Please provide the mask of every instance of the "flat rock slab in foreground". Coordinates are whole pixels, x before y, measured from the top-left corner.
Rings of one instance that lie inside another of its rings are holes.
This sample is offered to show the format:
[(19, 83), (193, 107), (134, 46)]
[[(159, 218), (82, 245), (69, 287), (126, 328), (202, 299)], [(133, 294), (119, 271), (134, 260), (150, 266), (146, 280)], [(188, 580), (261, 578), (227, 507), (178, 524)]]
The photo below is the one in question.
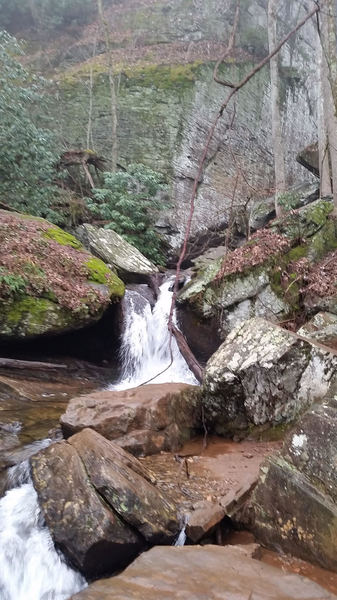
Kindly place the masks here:
[(202, 393), (206, 419), (217, 433), (233, 433), (256, 426), (275, 426), (292, 421), (315, 401), (323, 399), (328, 393), (332, 376), (337, 372), (337, 356), (336, 352), (309, 340), (305, 340), (261, 318), (255, 318), (244, 322), (231, 332), (225, 341), (207, 363)]
[(140, 551), (155, 543), (172, 543), (180, 528), (174, 505), (168, 502), (152, 483), (153, 477), (135, 458), (95, 432), (87, 429), (66, 441), (56, 443), (41, 451), (31, 458), (32, 476), (44, 517), (56, 544), (73, 564), (87, 577), (91, 578), (116, 571), (130, 563)]
[(191, 385), (173, 384), (154, 384), (121, 391), (103, 391), (75, 398), (70, 402), (65, 413), (61, 418), (62, 429), (66, 437), (87, 427), (92, 428), (108, 439), (116, 441), (120, 446), (137, 456), (154, 454), (163, 450), (176, 450), (193, 432), (201, 424), (200, 397), (200, 388)]
[(113, 578), (98, 581), (71, 598), (74, 600), (162, 600), (167, 599), (204, 600), (336, 600), (336, 596), (330, 593), (317, 584), (299, 575), (288, 574), (274, 567), (262, 563), (251, 557), (253, 548), (236, 546), (187, 546), (183, 547), (156, 547), (142, 555), (121, 574)]

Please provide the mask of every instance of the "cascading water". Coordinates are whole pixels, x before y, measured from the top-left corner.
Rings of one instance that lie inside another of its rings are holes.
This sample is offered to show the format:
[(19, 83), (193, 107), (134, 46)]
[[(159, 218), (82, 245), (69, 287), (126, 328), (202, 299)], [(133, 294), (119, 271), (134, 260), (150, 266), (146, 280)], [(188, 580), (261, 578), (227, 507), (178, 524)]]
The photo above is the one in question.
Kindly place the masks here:
[[(125, 297), (126, 313), (123, 338), (121, 351), (123, 366), (122, 376), (119, 382), (110, 386), (110, 389), (120, 390), (135, 387), (145, 382), (158, 383), (178, 382), (196, 384), (197, 382), (179, 351), (175, 338), (171, 342), (173, 361), (171, 366), (167, 368), (171, 360), (169, 345), (168, 321), (173, 292), (169, 290), (172, 286), (173, 280), (172, 277), (161, 285), (158, 299), (152, 311), (150, 302), (135, 291), (127, 291)], [(176, 317), (174, 313), (174, 321), (176, 325)]]
[[(82, 576), (67, 565), (61, 554), (56, 551), (50, 533), (43, 521), (36, 494), (29, 473), (29, 457), (43, 447), (48, 445), (51, 440), (45, 440), (26, 447), (20, 463), (8, 470), (7, 494), (0, 500), (0, 600), (66, 600), (86, 586), (86, 581)], [(110, 386), (110, 389), (126, 389), (146, 382), (155, 383), (172, 382), (197, 383), (194, 377), (180, 353), (174, 337), (171, 342), (173, 359), (171, 367), (167, 368), (171, 360), (169, 345), (168, 319), (171, 305), (172, 293), (172, 278), (161, 285), (158, 300), (152, 311), (150, 303), (136, 291), (127, 291), (124, 302), (125, 306), (125, 325), (121, 351), (123, 366), (122, 376), (119, 382)], [(183, 545), (185, 538), (184, 526), (176, 544)]]
[(49, 444), (49, 439), (42, 442), (37, 442), (27, 447), (27, 459), (8, 470), (8, 485), (9, 489), (0, 501), (0, 600), (66, 600), (73, 594), (78, 592), (86, 586), (86, 581), (82, 576), (67, 565), (62, 557), (55, 549), (50, 533), (43, 521), (36, 493), (30, 478), (28, 456)]

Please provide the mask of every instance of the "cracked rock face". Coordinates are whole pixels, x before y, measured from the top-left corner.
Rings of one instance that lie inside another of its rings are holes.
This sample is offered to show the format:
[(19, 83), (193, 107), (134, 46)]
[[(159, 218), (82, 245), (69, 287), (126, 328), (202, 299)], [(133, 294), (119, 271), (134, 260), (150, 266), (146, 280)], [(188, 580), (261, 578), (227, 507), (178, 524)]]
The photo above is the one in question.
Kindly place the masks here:
[(292, 421), (316, 400), (322, 399), (328, 392), (332, 376), (337, 370), (337, 357), (333, 352), (318, 346), (260, 318), (255, 318), (244, 322), (231, 332), (225, 341), (207, 363), (202, 393), (206, 419), (213, 429), (219, 434), (232, 433), (258, 426), (278, 426)]

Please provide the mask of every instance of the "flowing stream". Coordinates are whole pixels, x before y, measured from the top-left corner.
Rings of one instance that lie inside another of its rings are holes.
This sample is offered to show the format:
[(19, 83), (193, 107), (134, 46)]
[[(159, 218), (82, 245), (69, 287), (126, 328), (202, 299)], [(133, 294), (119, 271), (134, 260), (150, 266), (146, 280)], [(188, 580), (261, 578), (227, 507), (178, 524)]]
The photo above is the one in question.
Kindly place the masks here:
[(49, 444), (51, 440), (46, 440), (29, 445), (26, 449), (26, 460), (8, 470), (8, 485), (9, 489), (0, 501), (0, 600), (65, 600), (86, 586), (86, 581), (82, 576), (67, 565), (61, 554), (56, 551), (50, 533), (43, 520), (38, 502), (37, 496), (30, 477), (29, 468), (29, 456)]
[[(8, 470), (8, 490), (4, 497), (0, 499), (0, 600), (66, 600), (86, 586), (86, 581), (80, 574), (67, 565), (62, 555), (55, 549), (50, 533), (43, 520), (35, 491), (29, 474), (29, 457), (40, 449), (49, 445), (50, 439), (26, 446), (24, 460), (18, 465)], [(119, 382), (111, 385), (110, 389), (126, 389), (151, 380), (151, 383), (176, 382), (197, 383), (180, 353), (174, 338), (172, 338), (172, 365), (167, 368), (171, 360), (167, 322), (171, 304), (172, 293), (170, 289), (172, 282), (171, 278), (161, 286), (158, 299), (152, 310), (149, 301), (136, 291), (127, 291), (124, 301), (125, 313), (125, 320), (121, 351), (122, 363), (122, 375)], [(184, 529), (177, 544), (183, 544)]]

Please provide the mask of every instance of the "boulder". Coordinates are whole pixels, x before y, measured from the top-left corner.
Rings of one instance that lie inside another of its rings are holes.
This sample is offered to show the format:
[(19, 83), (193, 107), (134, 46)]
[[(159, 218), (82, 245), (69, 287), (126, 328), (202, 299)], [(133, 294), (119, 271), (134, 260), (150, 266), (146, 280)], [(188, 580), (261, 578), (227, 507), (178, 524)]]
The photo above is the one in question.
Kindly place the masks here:
[(216, 600), (291, 600), (336, 600), (336, 596), (324, 589), (316, 583), (300, 575), (286, 573), (275, 567), (263, 563), (255, 559), (256, 545), (223, 547), (211, 545), (206, 546), (156, 547), (143, 554), (122, 573), (112, 578), (95, 582), (86, 589), (73, 596), (71, 600), (145, 600), (171, 599)]
[(90, 578), (114, 571), (131, 562), (144, 546), (144, 538), (131, 528), (103, 501), (91, 483), (85, 468), (74, 446), (62, 441), (43, 450), (31, 458), (33, 483), (38, 495), (41, 508), (47, 525), (56, 544), (76, 568)]
[(88, 427), (93, 429), (108, 439), (114, 440), (122, 447), (137, 456), (142, 455), (154, 454), (163, 450), (176, 450), (201, 424), (200, 405), (200, 390), (196, 385), (173, 384), (154, 384), (121, 391), (103, 391), (79, 397), (72, 399), (61, 419), (62, 429), (66, 437)]
[[(267, 198), (252, 200), (245, 209), (244, 213), (239, 211), (235, 216), (235, 224), (238, 232), (246, 236), (248, 231), (253, 232), (266, 226), (276, 216), (275, 209), (275, 197), (272, 196)], [(285, 195), (285, 199), (290, 201), (292, 209), (300, 208), (318, 199), (319, 197), (319, 188), (317, 183), (304, 183), (293, 187), (288, 190)]]
[(303, 248), (302, 252), (302, 256), (307, 256), (310, 262), (315, 262), (324, 256), (331, 249), (336, 248), (337, 240), (337, 230), (334, 221), (329, 218), (333, 210), (333, 206), (332, 202), (323, 200), (318, 200), (300, 209), (288, 212), (278, 219), (274, 220), (270, 226), (270, 229), (288, 238), (293, 246), (301, 243)]
[(56, 544), (76, 567), (89, 578), (105, 573), (111, 573), (129, 563), (139, 551), (155, 543), (172, 543), (179, 531), (180, 526), (175, 507), (166, 500), (156, 486), (153, 475), (144, 468), (138, 460), (124, 451), (117, 445), (91, 430), (87, 429), (64, 441), (54, 444), (31, 457), (33, 483), (38, 495), (43, 514)]
[(82, 328), (99, 320), (107, 307), (110, 301), (120, 299), (124, 293), (124, 283), (104, 263), (87, 252), (76, 238), (43, 219), (17, 213), (0, 210), (0, 342), (32, 338), (43, 335), (58, 334)]
[(78, 236), (83, 242), (86, 247), (96, 256), (117, 271), (118, 275), (126, 282), (131, 283), (138, 283), (147, 281), (149, 277), (155, 273), (159, 272), (157, 267), (136, 248), (129, 243), (113, 230), (94, 226), (89, 224), (85, 224), (78, 227), (76, 231)]
[(298, 335), (305, 338), (315, 340), (322, 344), (332, 348), (337, 351), (337, 315), (327, 312), (319, 312), (308, 322), (300, 328), (297, 332)]
[(137, 459), (112, 442), (107, 440), (91, 429), (86, 429), (68, 439), (68, 443), (75, 448), (83, 463), (91, 483), (99, 494), (108, 504), (120, 518), (143, 536), (148, 543), (170, 543), (178, 533), (179, 525), (175, 509), (162, 495), (151, 482), (152, 478)]
[(307, 412), (303, 418), (287, 436), (280, 454), (267, 459), (261, 468), (260, 480), (253, 494), (250, 509), (250, 526), (261, 541), (266, 545), (277, 548), (296, 556), (319, 564), (323, 567), (337, 571), (337, 480), (336, 475), (337, 453), (337, 403), (334, 398)]
[[(276, 294), (274, 283), (269, 271), (268, 265), (252, 267), (241, 272), (227, 276), (218, 281), (216, 279), (221, 267), (223, 256), (199, 271), (189, 284), (183, 288), (178, 297), (179, 313), (183, 315), (181, 319), (184, 324), (184, 332), (189, 343), (197, 356), (199, 351), (193, 338), (197, 336), (202, 338), (202, 329), (208, 328), (215, 329), (218, 337), (223, 340), (235, 326), (245, 320), (255, 316), (260, 316), (277, 321), (287, 315), (291, 310), (291, 306), (283, 296)], [(203, 356), (205, 353), (204, 342), (201, 342), (199, 353)], [(186, 323), (192, 323), (192, 328), (186, 327)], [(195, 315), (195, 319), (191, 319), (191, 313)]]
[(302, 412), (314, 402), (321, 399), (327, 394), (333, 375), (337, 370), (337, 356), (334, 351), (305, 340), (259, 317), (244, 322), (231, 332), (225, 341), (207, 363), (202, 391), (203, 403), (207, 423), (218, 434), (230, 434), (253, 427), (278, 426), (292, 421)]

